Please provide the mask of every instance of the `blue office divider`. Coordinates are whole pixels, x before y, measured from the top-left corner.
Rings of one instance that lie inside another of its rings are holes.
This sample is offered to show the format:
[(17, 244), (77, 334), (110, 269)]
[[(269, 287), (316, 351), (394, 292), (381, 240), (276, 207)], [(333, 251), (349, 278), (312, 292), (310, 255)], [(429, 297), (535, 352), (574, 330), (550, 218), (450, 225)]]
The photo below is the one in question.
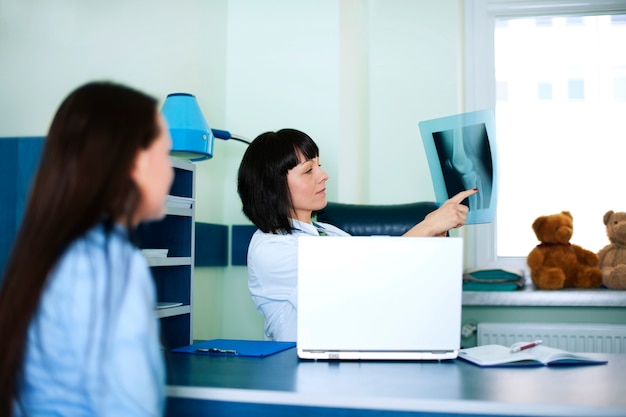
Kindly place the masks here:
[(228, 266), (228, 261), (227, 245), (228, 239), (228, 227), (224, 225), (196, 222), (195, 225), (195, 266)]
[(12, 137), (10, 138), (0, 138), (0, 272), (3, 271), (17, 231), (21, 222), (27, 202), (32, 180), (38, 166), (43, 147), (44, 137)]
[(253, 225), (232, 225), (231, 260), (231, 264), (235, 266), (243, 266), (247, 265), (247, 257), (248, 247), (253, 234), (257, 231), (257, 227)]

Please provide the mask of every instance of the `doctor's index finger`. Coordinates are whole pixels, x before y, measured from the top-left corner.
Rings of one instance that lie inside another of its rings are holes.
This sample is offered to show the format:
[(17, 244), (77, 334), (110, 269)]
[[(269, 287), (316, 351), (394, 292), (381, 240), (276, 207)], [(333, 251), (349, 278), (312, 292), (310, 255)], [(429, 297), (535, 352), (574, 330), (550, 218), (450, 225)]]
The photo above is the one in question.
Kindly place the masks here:
[(474, 189), (462, 191), (450, 198), (450, 202), (451, 201), (455, 203), (460, 203), (468, 197), (478, 192), (478, 188), (474, 188)]

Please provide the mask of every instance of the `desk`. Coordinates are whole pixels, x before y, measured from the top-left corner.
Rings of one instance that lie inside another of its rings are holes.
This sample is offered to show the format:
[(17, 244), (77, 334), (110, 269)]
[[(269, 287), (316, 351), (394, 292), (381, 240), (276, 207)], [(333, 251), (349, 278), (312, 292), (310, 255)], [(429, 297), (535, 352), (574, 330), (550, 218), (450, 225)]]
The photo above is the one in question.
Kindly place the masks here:
[(312, 362), (299, 360), (293, 348), (265, 358), (179, 354), (171, 353), (168, 358), (168, 416), (204, 415), (217, 416), (314, 416), (436, 416), (440, 417), (489, 415), (510, 416), (558, 416), (562, 417), (591, 416), (626, 416), (626, 355), (609, 354), (595, 355), (609, 360), (609, 365), (571, 367), (503, 368), (480, 368), (459, 360), (438, 362)]

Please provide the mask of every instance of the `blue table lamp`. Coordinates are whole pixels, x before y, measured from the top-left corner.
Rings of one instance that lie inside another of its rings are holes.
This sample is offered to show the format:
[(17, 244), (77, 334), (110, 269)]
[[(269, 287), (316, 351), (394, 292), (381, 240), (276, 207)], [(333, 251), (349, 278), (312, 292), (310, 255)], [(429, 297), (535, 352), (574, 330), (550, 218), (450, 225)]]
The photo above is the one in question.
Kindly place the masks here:
[(226, 140), (233, 139), (249, 144), (244, 138), (234, 136), (229, 131), (214, 129), (209, 127), (203, 115), (195, 96), (188, 93), (173, 93), (168, 95), (162, 107), (161, 112), (168, 123), (173, 143), (171, 154), (176, 157), (196, 162), (212, 158), (215, 138)]
[(212, 158), (213, 154), (214, 136), (205, 119), (194, 95), (186, 93), (174, 93), (168, 95), (162, 107), (161, 111), (168, 124), (173, 143), (171, 154), (176, 157), (193, 161), (200, 161)]

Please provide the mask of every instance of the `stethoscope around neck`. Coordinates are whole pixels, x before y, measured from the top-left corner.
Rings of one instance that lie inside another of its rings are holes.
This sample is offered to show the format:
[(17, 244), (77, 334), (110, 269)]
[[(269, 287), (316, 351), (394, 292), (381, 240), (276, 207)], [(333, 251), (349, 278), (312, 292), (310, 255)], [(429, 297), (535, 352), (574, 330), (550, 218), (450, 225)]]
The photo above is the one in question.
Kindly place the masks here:
[[(314, 228), (315, 228), (319, 235), (320, 236), (328, 236), (328, 234), (325, 228), (318, 224), (314, 222), (311, 223)], [(296, 227), (292, 227), (292, 231), (299, 231), (308, 234), (305, 230)]]

